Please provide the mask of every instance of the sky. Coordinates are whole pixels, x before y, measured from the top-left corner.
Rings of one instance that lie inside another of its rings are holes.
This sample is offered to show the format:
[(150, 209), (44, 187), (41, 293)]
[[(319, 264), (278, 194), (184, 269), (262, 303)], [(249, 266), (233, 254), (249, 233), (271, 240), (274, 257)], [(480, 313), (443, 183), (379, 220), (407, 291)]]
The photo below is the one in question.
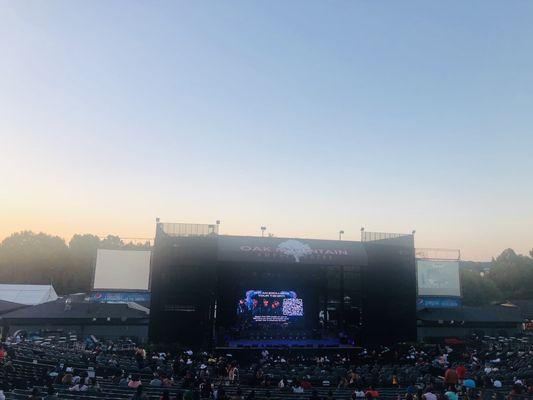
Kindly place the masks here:
[(48, 1), (0, 0), (0, 239), (19, 230), (43, 231), (69, 239), (73, 233), (116, 234), (125, 237), (154, 237), (156, 216), (167, 222), (211, 223), (220, 219), (222, 234), (259, 234), (262, 224), (275, 236), (334, 239), (344, 230), (344, 239), (358, 240), (360, 227), (372, 232), (416, 232), (416, 246), (460, 249), (464, 260), (487, 260), (509, 247), (525, 255), (533, 246), (533, 1), (307, 1)]

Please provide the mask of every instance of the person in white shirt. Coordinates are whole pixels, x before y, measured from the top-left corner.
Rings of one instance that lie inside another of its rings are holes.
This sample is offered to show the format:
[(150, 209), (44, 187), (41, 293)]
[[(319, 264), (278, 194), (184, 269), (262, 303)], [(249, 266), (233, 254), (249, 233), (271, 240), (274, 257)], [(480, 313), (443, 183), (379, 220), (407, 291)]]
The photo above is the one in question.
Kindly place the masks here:
[(78, 383), (73, 386), (69, 388), (69, 391), (79, 392), (83, 392), (87, 391), (88, 387), (88, 386), (83, 383)]
[(423, 395), (424, 400), (437, 400), (437, 396), (434, 393), (433, 394), (429, 388)]
[(304, 390), (302, 386), (298, 385), (299, 386), (294, 386), (293, 389), (293, 393), (304, 393)]

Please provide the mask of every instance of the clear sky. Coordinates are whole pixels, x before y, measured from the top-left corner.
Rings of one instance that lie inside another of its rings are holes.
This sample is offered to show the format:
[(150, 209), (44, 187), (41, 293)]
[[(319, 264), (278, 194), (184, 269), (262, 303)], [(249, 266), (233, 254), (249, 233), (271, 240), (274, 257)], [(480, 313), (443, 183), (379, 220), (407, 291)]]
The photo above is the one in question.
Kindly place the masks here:
[(494, 1), (239, 1), (0, 1), (0, 6), (0, 239), (14, 231), (28, 229), (56, 234), (68, 239), (75, 232), (142, 237), (153, 236), (156, 216), (164, 221), (211, 223), (220, 218), (224, 234), (259, 234), (261, 224), (277, 236), (336, 238), (339, 229), (346, 230), (345, 239), (358, 239), (361, 225), (372, 231), (417, 232), (417, 247), (461, 248), (464, 259), (486, 260), (510, 246), (523, 254), (533, 246), (533, 1)]

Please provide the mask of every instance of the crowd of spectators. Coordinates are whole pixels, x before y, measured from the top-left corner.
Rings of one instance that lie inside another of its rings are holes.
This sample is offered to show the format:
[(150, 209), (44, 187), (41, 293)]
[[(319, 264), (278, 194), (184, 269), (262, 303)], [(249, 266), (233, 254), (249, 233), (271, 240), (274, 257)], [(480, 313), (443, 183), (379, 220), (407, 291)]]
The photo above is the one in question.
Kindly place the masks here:
[(50, 400), (62, 398), (75, 399), (115, 398), (146, 399), (209, 399), (218, 400), (237, 399), (241, 400), (268, 399), (395, 399), (417, 400), (500, 399), (519, 400), (533, 398), (533, 344), (531, 339), (490, 338), (473, 340), (453, 345), (401, 344), (389, 347), (338, 349), (282, 349), (244, 350), (218, 353), (201, 351), (137, 347), (130, 351), (119, 351), (111, 344), (79, 345), (66, 348), (49, 344), (45, 346), (28, 341), (1, 344), (0, 349), (0, 400), (13, 398), (46, 399)]

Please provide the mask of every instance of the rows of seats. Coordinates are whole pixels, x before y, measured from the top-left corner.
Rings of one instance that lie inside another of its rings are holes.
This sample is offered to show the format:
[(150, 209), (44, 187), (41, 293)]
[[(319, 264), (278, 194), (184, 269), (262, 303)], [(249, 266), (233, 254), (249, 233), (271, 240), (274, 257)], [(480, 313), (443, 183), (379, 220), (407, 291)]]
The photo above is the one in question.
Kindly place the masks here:
[[(280, 352), (287, 360), (273, 356), (254, 362), (245, 362), (240, 367), (240, 388), (244, 394), (254, 390), (258, 399), (309, 399), (313, 389), (308, 389), (303, 393), (294, 393), (277, 388), (277, 383), (283, 378), (309, 381), (321, 397), (325, 397), (331, 389), (336, 400), (350, 399), (353, 388), (337, 387), (338, 382), (351, 371), (356, 372), (365, 386), (371, 385), (378, 388), (381, 399), (396, 399), (405, 394), (406, 383), (435, 381), (443, 371), (430, 363), (415, 363), (395, 355), (396, 362), (390, 362), (390, 349), (385, 349), (381, 356), (358, 354), (342, 363), (316, 362), (309, 356), (296, 356)], [(109, 362), (116, 362), (128, 374), (139, 375), (148, 398), (157, 400), (165, 389), (149, 386), (155, 365), (148, 356), (147, 365), (139, 365), (131, 352), (105, 352), (97, 353), (85, 352), (74, 346), (65, 347), (27, 342), (10, 346), (11, 369), (3, 368), (0, 377), (0, 385), (6, 389), (6, 398), (27, 398), (32, 388), (36, 386), (45, 394), (48, 374), (60, 364), (71, 367), (79, 371), (93, 371), (98, 378), (100, 393), (72, 392), (65, 385), (54, 385), (61, 398), (77, 400), (88, 399), (130, 399), (135, 390), (115, 384), (110, 377), (115, 370)], [(502, 340), (495, 339), (483, 342), (477, 353), (488, 360), (501, 358), (506, 361), (499, 366), (498, 377), (504, 384), (502, 389), (491, 389), (490, 396), (495, 399), (504, 399), (517, 374), (526, 379), (533, 378), (531, 342)], [(211, 381), (216, 387), (222, 386), (228, 394), (235, 395), (238, 385), (227, 385), (226, 378), (214, 364), (202, 367), (211, 372)], [(170, 390), (171, 395), (180, 398), (185, 389), (184, 381), (178, 378)], [(194, 363), (189, 367), (197, 372), (206, 359), (213, 357), (196, 353)], [(439, 349), (429, 346), (425, 349), (428, 361), (439, 354)], [(256, 373), (261, 370), (271, 386), (260, 386)], [(392, 377), (397, 376), (402, 384), (398, 387), (391, 387)], [(450, 360), (460, 359), (461, 349), (450, 354)], [(528, 395), (516, 396), (517, 400), (527, 399)], [(472, 376), (483, 373), (481, 369), (472, 372)]]

